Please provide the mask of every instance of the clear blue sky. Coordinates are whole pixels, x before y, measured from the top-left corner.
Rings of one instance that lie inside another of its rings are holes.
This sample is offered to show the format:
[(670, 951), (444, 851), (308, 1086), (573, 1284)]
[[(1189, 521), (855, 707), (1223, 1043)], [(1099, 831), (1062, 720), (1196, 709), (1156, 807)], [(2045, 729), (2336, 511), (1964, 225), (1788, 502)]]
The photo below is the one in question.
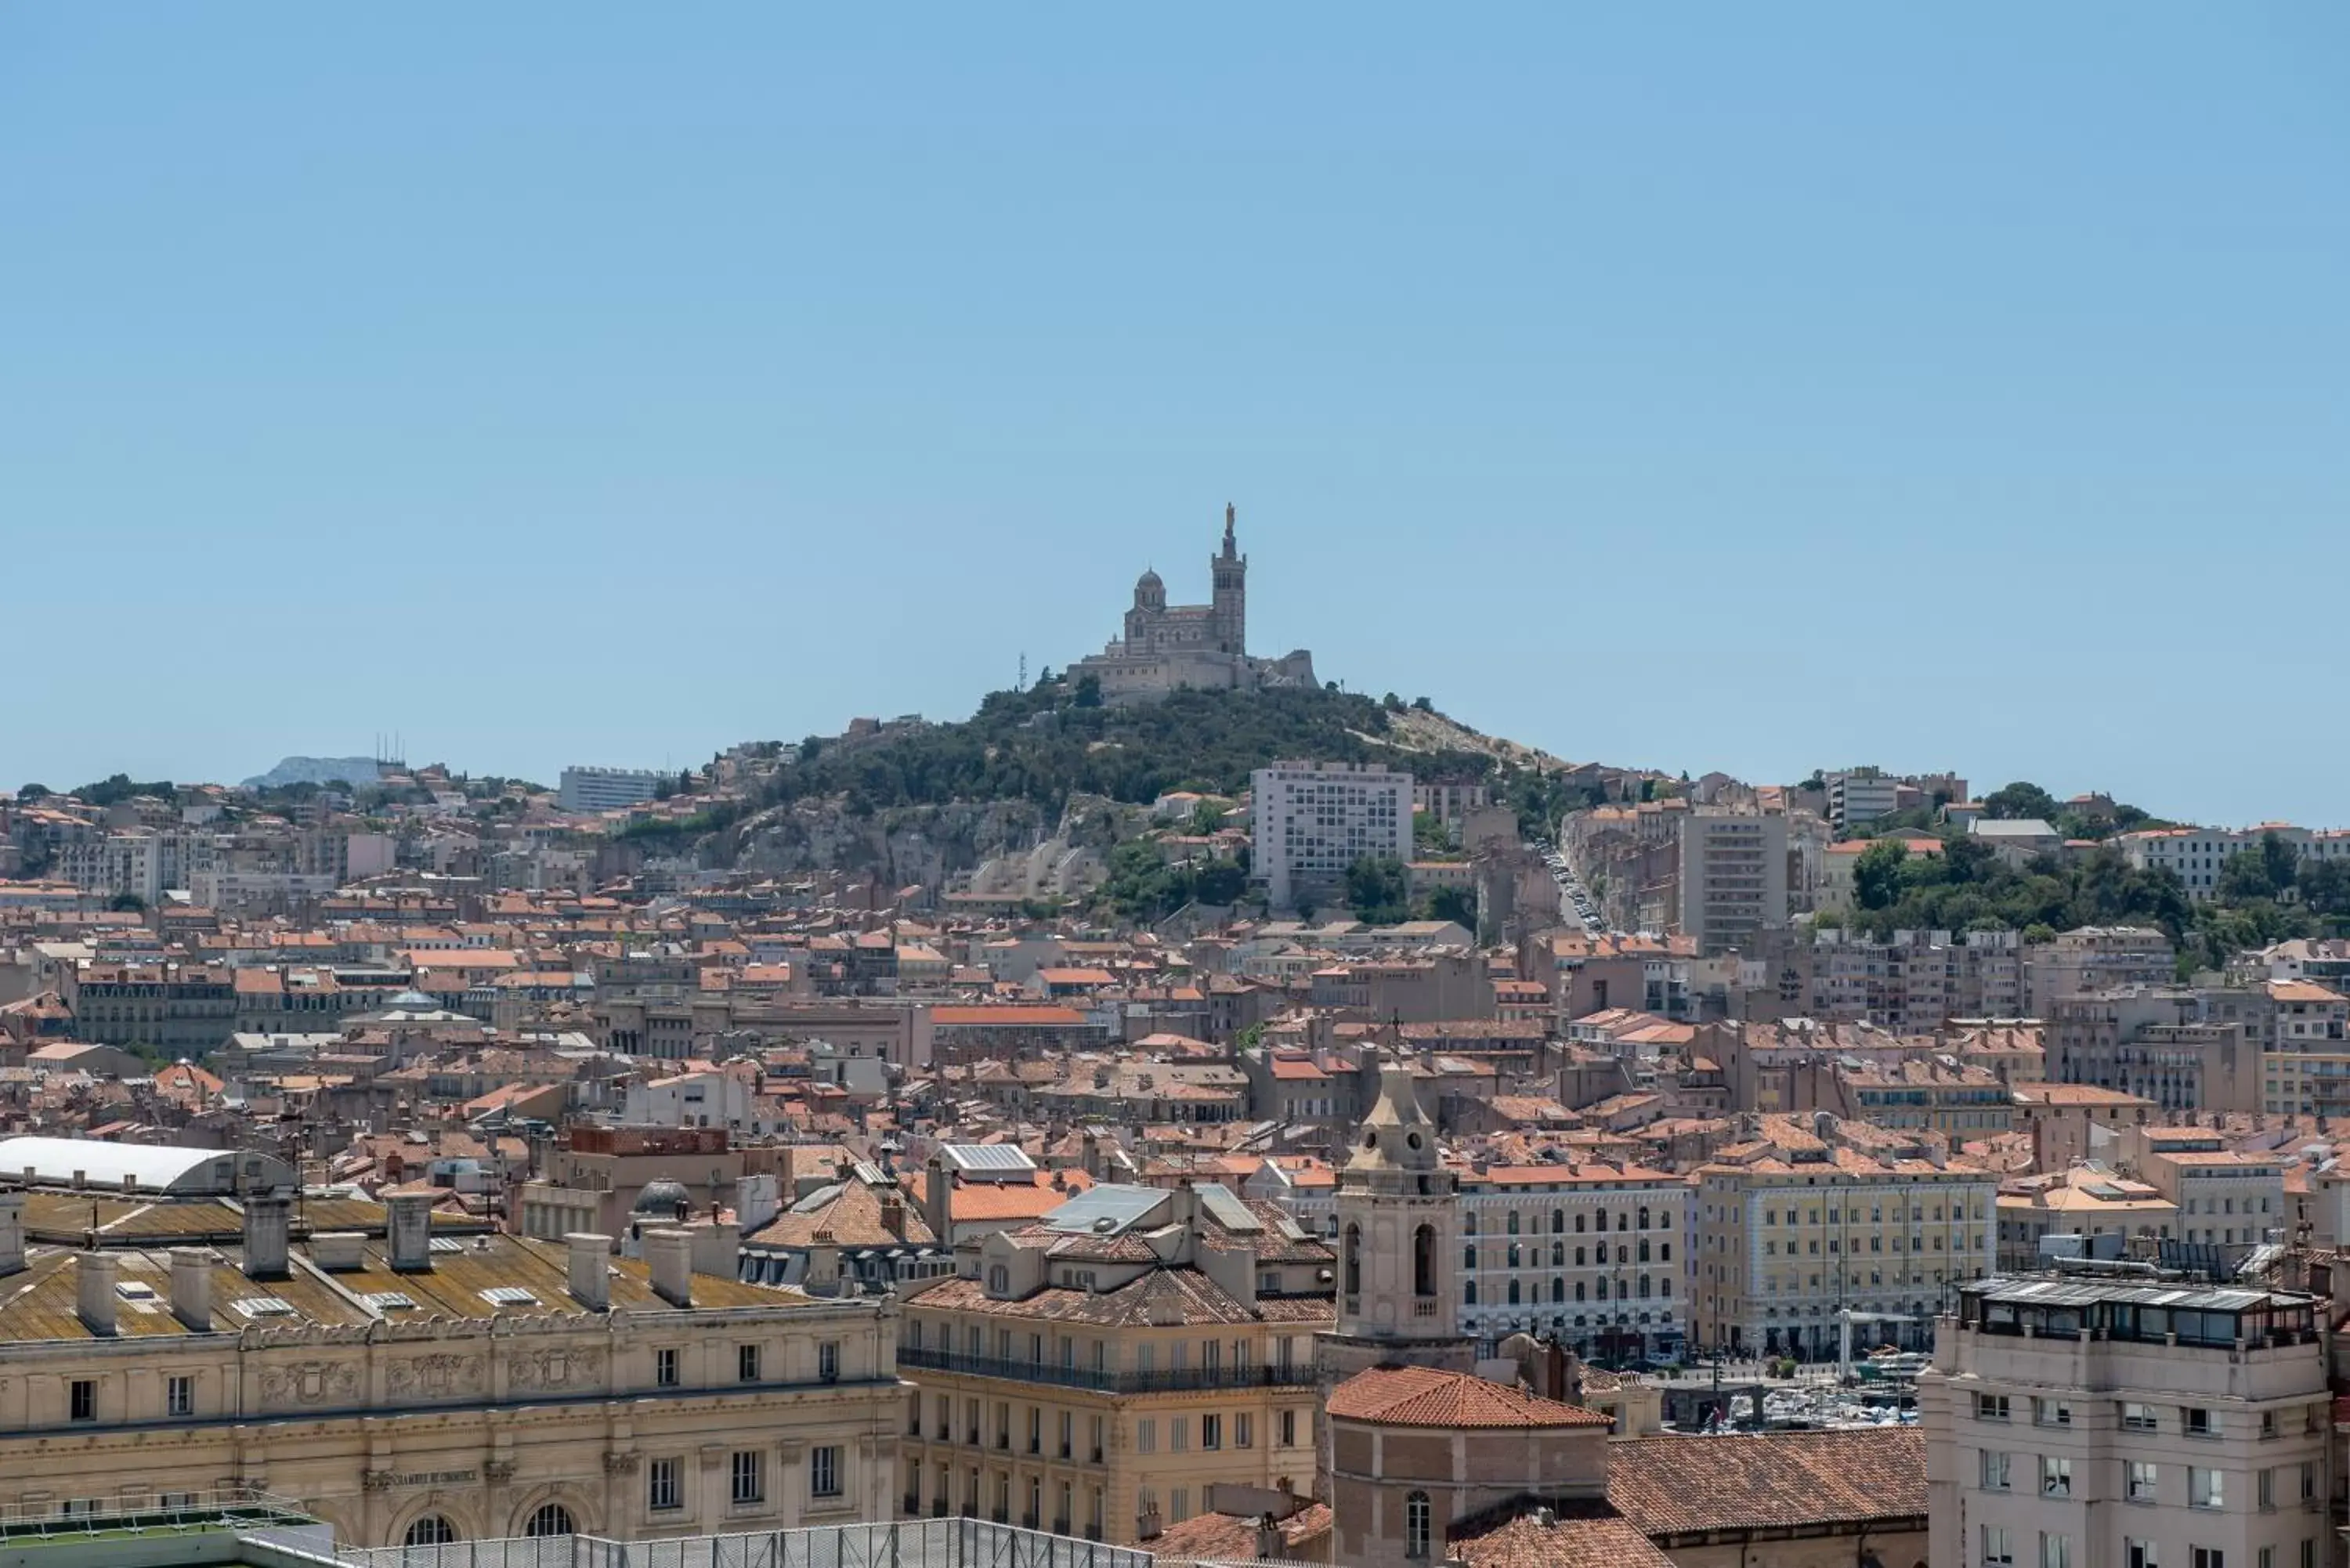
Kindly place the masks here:
[(0, 23), (0, 780), (244, 776), (289, 753), (352, 753), (397, 728), (412, 760), (550, 778), (565, 763), (686, 763), (735, 741), (832, 731), (855, 713), (963, 714), (983, 691), (1098, 647), (1147, 563), (1197, 601), (1225, 501), (1239, 503), (1260, 651), (1310, 646), (1325, 675), (1412, 697), (1569, 756), (1782, 779), (1856, 760), (2109, 791), (2181, 816), (2350, 823), (2350, 728), (2340, 721), (2350, 516), (2350, 6), (2311, 5), (1126, 7), (14, 5)]

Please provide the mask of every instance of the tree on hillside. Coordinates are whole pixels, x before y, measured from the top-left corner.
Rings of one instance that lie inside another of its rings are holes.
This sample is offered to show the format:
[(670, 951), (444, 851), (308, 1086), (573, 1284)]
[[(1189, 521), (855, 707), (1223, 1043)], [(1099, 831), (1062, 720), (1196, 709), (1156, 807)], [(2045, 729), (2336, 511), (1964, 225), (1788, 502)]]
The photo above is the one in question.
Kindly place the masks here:
[(2302, 863), (2295, 879), (2295, 888), (2303, 904), (2314, 914), (2329, 917), (2350, 916), (2350, 863), (2321, 860), (2311, 857)]
[(1357, 857), (1346, 873), (1347, 898), (1357, 919), (1375, 925), (1395, 924), (1409, 918), (1408, 877), (1402, 863), (1391, 857), (1366, 856)]
[(1996, 819), (2036, 819), (2053, 822), (2059, 814), (2059, 804), (2044, 788), (2025, 781), (2016, 781), (1987, 795), (1982, 802), (1987, 815)]
[(1477, 897), (1473, 889), (1450, 887), (1436, 888), (1427, 901), (1427, 917), (1433, 919), (1455, 921), (1473, 933), (1479, 929)]
[(1074, 706), (1082, 709), (1100, 708), (1103, 701), (1099, 679), (1095, 673), (1089, 671), (1079, 677), (1076, 686), (1073, 700)]
[(1896, 838), (1877, 841), (1860, 854), (1855, 866), (1854, 887), (1856, 903), (1864, 910), (1878, 910), (1891, 907), (1900, 889), (1902, 867), (1909, 857), (1906, 846)]

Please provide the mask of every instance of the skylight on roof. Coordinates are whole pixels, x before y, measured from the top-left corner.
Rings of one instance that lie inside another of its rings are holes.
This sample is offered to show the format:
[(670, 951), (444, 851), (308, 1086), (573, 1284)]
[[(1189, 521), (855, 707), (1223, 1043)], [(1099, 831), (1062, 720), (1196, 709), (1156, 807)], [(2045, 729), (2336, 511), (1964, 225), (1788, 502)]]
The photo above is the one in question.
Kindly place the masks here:
[(267, 1317), (295, 1316), (296, 1310), (292, 1304), (282, 1298), (272, 1296), (257, 1296), (241, 1299), (231, 1303), (233, 1308), (249, 1319)]
[(538, 1299), (531, 1290), (515, 1286), (499, 1286), (483, 1289), (478, 1293), (482, 1299), (494, 1305), (538, 1305)]
[(144, 1282), (136, 1281), (118, 1281), (115, 1287), (118, 1295), (125, 1300), (134, 1302), (150, 1302), (156, 1299), (157, 1293), (151, 1286)]
[(370, 1308), (379, 1312), (414, 1310), (417, 1304), (412, 1297), (402, 1292), (394, 1291), (366, 1293), (359, 1298)]
[(430, 1251), (438, 1254), (452, 1254), (461, 1253), (463, 1250), (463, 1244), (453, 1238), (442, 1237), (433, 1237), (430, 1242)]

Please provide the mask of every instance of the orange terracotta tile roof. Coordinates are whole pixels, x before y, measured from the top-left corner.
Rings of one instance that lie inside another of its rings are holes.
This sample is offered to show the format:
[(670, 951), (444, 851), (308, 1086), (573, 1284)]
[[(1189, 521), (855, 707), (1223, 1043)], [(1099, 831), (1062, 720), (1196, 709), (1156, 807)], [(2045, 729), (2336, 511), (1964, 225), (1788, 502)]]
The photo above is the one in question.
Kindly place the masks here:
[(1737, 1438), (1672, 1437), (1644, 1438), (1610, 1445), (1607, 1493), (1610, 1503), (1650, 1537), (1720, 1530), (1777, 1529), (1919, 1519), (1928, 1513), (1924, 1437), (1914, 1428), (1845, 1431), (1787, 1432)]
[(1469, 1375), (1422, 1366), (1374, 1367), (1352, 1376), (1334, 1388), (1326, 1403), (1326, 1413), (1334, 1418), (1392, 1425), (1454, 1428), (1606, 1427), (1610, 1418), (1596, 1411), (1532, 1395)]
[(1447, 1556), (1476, 1568), (1664, 1568), (1673, 1562), (1636, 1525), (1607, 1504), (1592, 1501), (1559, 1501), (1540, 1508), (1523, 1498), (1449, 1526), (1446, 1532)]

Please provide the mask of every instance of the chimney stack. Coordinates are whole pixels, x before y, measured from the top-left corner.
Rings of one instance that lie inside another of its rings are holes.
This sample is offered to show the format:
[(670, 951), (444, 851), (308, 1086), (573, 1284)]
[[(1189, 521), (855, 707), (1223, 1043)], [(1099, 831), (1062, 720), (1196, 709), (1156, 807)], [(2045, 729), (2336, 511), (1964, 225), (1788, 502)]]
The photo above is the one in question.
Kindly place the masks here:
[(671, 1228), (650, 1231), (643, 1235), (642, 1247), (653, 1292), (672, 1305), (681, 1308), (691, 1305), (691, 1261), (694, 1239), (685, 1231)]
[(116, 1255), (96, 1251), (81, 1253), (78, 1260), (78, 1314), (85, 1326), (94, 1334), (108, 1338), (116, 1334), (118, 1294), (116, 1287), (120, 1261)]
[(173, 1314), (191, 1332), (206, 1333), (212, 1329), (211, 1300), (213, 1255), (206, 1251), (182, 1248), (171, 1251), (171, 1302)]
[(924, 1217), (937, 1244), (951, 1249), (954, 1244), (951, 1231), (952, 1175), (942, 1158), (934, 1153), (927, 1161)]
[(705, 1224), (697, 1224), (691, 1230), (692, 1246), (690, 1257), (690, 1272), (728, 1279), (740, 1279), (741, 1233), (739, 1224), (714, 1220)]
[(19, 1272), (26, 1266), (24, 1219), (25, 1198), (21, 1192), (0, 1193), (0, 1277)]
[(430, 1218), (433, 1199), (429, 1194), (393, 1193), (387, 1196), (389, 1253), (390, 1266), (395, 1272), (414, 1272), (430, 1271), (432, 1264)]
[(265, 1193), (250, 1193), (244, 1198), (244, 1269), (248, 1277), (258, 1280), (285, 1278), (288, 1272), (291, 1199), (283, 1190)]
[(571, 1293), (584, 1309), (594, 1314), (609, 1311), (609, 1268), (610, 1237), (594, 1233), (572, 1232), (564, 1237), (568, 1250), (568, 1282)]
[(902, 1241), (905, 1235), (905, 1213), (902, 1200), (894, 1189), (886, 1193), (879, 1199), (879, 1222), (884, 1230), (894, 1238)]

